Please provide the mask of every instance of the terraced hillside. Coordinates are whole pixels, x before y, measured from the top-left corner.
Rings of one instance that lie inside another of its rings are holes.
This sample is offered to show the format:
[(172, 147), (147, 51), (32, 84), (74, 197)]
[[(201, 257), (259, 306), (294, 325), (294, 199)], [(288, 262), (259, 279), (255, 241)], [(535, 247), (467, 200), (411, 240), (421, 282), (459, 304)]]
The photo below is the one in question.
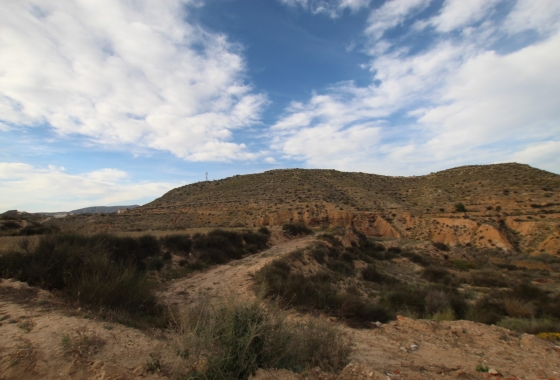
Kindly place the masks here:
[(459, 167), (423, 176), (405, 177), (394, 177), (360, 173), (349, 173), (332, 170), (313, 170), (297, 169), (273, 170), (258, 174), (236, 176), (220, 180), (196, 183), (174, 189), (151, 203), (118, 215), (72, 216), (55, 222), (64, 230), (99, 231), (167, 230), (197, 227), (253, 227), (263, 225), (278, 225), (288, 222), (302, 222), (310, 226), (354, 228), (370, 236), (427, 240), (454, 245), (469, 245), (481, 248), (498, 248), (536, 254), (541, 253), (560, 254), (560, 176), (522, 164), (503, 164)]

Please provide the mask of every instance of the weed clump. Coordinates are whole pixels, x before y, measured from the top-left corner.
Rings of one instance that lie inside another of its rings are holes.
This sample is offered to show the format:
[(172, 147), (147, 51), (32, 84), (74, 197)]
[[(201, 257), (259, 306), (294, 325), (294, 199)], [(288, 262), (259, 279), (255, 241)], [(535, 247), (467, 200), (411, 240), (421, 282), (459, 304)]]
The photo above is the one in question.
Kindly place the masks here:
[[(323, 322), (313, 320), (291, 321), (286, 318), (286, 313), (274, 304), (262, 305), (259, 300), (243, 301), (234, 297), (227, 297), (211, 302), (203, 301), (196, 303), (177, 319), (182, 338), (177, 342), (177, 350), (183, 354), (188, 364), (184, 367), (196, 369), (188, 374), (189, 378), (212, 379), (246, 379), (259, 368), (284, 368), (298, 372), (318, 366), (325, 370), (336, 371), (340, 370), (347, 364), (350, 351), (348, 341), (341, 331)], [(201, 367), (193, 365), (202, 361), (207, 364)]]

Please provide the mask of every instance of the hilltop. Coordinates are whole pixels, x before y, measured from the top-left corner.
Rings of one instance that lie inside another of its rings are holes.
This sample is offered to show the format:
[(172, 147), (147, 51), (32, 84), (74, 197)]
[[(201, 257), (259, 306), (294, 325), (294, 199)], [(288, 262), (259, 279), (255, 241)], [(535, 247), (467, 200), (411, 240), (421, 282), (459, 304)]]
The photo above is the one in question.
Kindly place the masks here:
[(353, 228), (371, 236), (420, 240), (430, 240), (451, 245), (469, 245), (479, 248), (497, 248), (536, 254), (541, 253), (560, 254), (560, 176), (522, 164), (509, 163), (492, 165), (464, 166), (422, 176), (398, 177), (315, 169), (293, 169), (273, 170), (258, 174), (240, 175), (220, 180), (196, 183), (174, 189), (152, 202), (119, 215), (87, 216), (72, 216), (56, 222), (63, 230), (86, 231), (120, 231), (175, 230), (197, 227), (243, 227), (274, 226), (289, 222), (302, 222), (309, 226)]

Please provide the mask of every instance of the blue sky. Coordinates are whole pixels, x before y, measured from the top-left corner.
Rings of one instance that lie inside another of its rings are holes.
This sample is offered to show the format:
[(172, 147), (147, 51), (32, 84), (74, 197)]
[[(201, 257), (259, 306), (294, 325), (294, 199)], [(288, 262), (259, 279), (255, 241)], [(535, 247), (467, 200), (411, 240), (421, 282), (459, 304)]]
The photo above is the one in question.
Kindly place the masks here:
[(324, 168), (392, 175), (420, 175), (461, 165), (520, 162), (560, 174), (560, 2), (553, 0), (146, 0), (129, 1), (45, 0), (1, 0), (0, 38), (0, 210), (61, 211), (94, 205), (144, 204), (175, 187), (202, 180), (208, 171), (210, 180), (285, 167)]

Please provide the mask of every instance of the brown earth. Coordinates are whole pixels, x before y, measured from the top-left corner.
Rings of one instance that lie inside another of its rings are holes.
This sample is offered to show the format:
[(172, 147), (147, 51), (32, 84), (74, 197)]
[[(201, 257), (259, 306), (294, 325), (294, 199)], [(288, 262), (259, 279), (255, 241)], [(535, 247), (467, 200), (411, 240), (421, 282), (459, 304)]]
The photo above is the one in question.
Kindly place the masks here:
[[(13, 280), (0, 280), (0, 379), (52, 379), (57, 378), (100, 379), (175, 378), (184, 364), (173, 349), (173, 331), (142, 331), (98, 319), (63, 302), (50, 293)], [(560, 379), (560, 346), (529, 335), (514, 333), (502, 328), (465, 321), (440, 322), (402, 318), (372, 330), (351, 328), (331, 319), (350, 335), (353, 347), (350, 365), (339, 375), (324, 373), (317, 368), (300, 375), (286, 371), (258, 371), (254, 379), (429, 379), (475, 379), (494, 378), (517, 379)], [(158, 295), (163, 301), (180, 307), (201, 296), (207, 299), (232, 291), (253, 297), (252, 274), (271, 260), (308, 244), (314, 240), (310, 237), (295, 239), (284, 238), (276, 229), (272, 240), (277, 244), (262, 253), (204, 271), (170, 282)], [(503, 377), (475, 371), (479, 365), (498, 371)]]
[[(361, 173), (347, 173), (330, 170), (315, 170), (293, 169), (268, 171), (260, 174), (236, 176), (217, 181), (201, 182), (177, 188), (148, 204), (121, 214), (77, 215), (50, 221), (65, 230), (82, 232), (176, 230), (197, 227), (240, 227), (275, 226), (290, 222), (302, 222), (312, 227), (353, 228), (372, 236), (441, 242), (452, 245), (468, 245), (478, 248), (495, 248), (532, 254), (546, 253), (560, 255), (560, 176), (520, 164), (497, 164), (455, 168), (423, 176), (405, 177), (392, 177)], [(468, 212), (456, 212), (457, 203), (462, 203)]]

